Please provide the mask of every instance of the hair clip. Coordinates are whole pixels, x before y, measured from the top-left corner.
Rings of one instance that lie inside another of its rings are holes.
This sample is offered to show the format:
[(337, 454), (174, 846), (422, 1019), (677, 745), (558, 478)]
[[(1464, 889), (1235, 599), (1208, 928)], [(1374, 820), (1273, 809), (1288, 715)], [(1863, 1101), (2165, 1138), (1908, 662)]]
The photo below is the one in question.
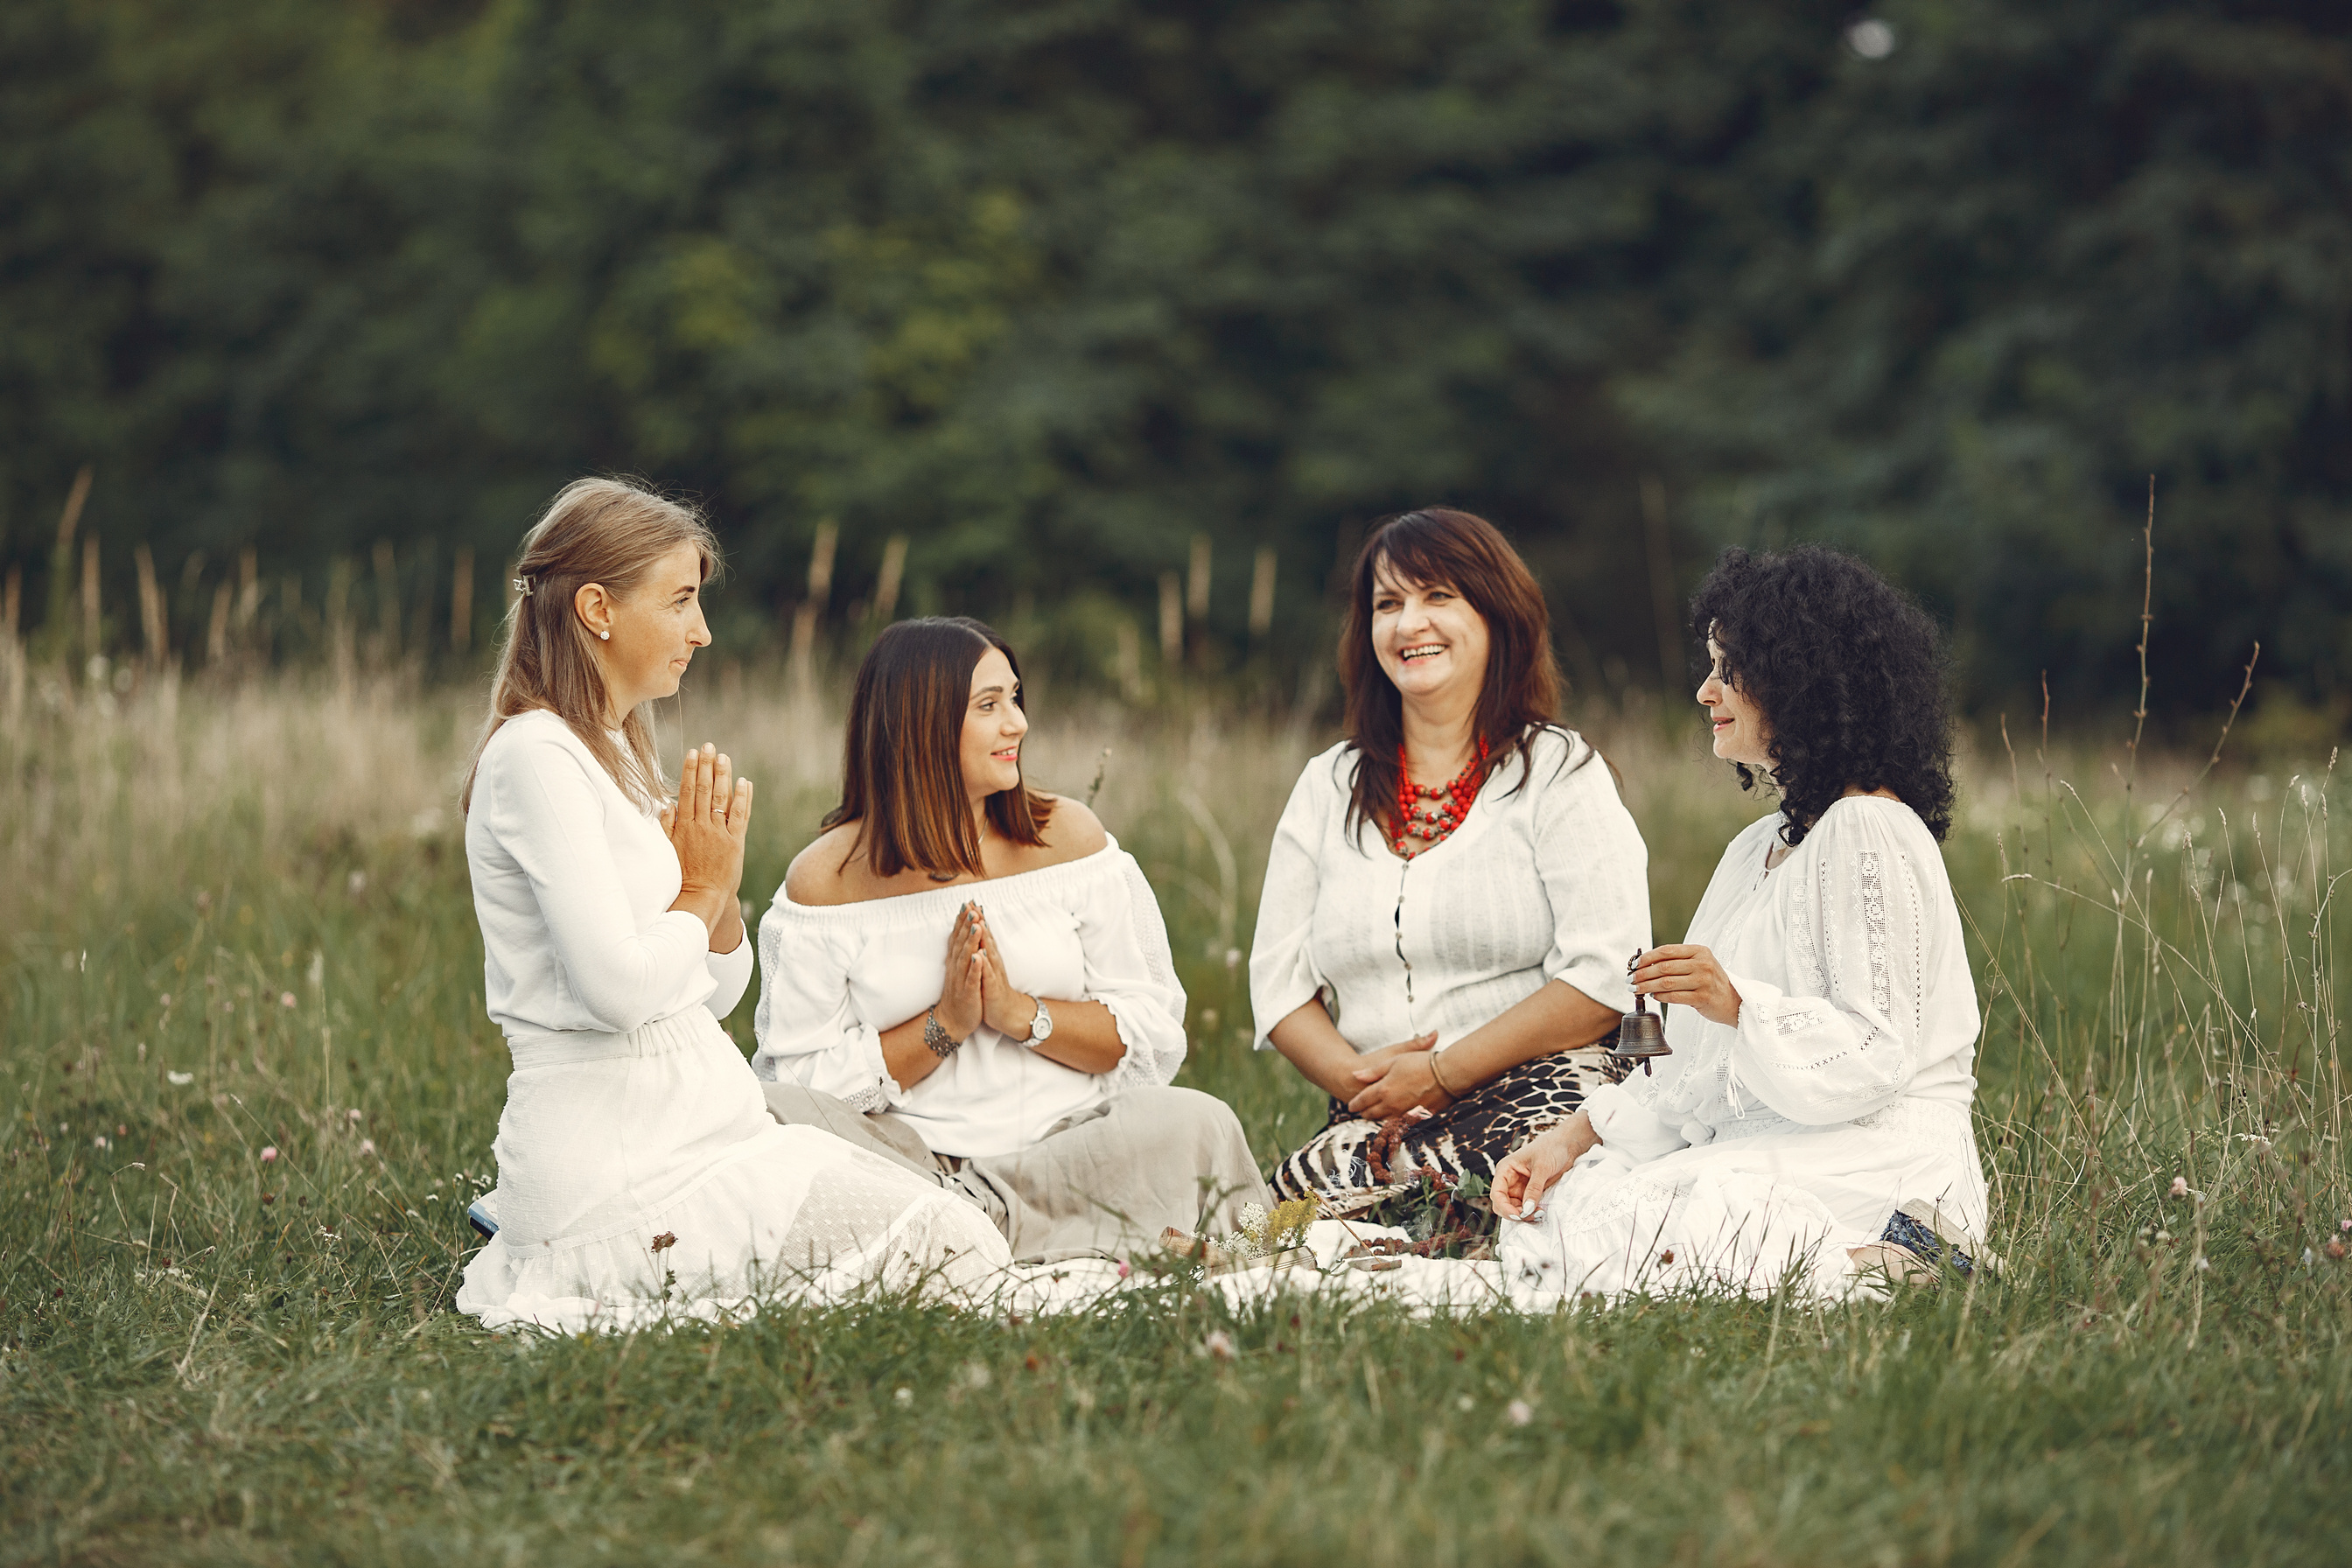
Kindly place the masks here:
[(519, 596), (527, 597), (532, 594), (533, 584), (528, 576), (517, 575), (510, 579), (511, 586)]

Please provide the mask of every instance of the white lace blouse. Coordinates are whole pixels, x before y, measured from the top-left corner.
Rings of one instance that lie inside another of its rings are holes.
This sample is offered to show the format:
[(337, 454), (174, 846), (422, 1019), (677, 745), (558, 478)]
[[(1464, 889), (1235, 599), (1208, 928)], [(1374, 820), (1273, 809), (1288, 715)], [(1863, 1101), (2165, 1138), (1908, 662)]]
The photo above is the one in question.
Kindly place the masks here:
[(1251, 996), (1259, 1048), (1268, 1047), (1267, 1030), (1318, 994), (1343, 1037), (1361, 1053), (1435, 1030), (1441, 1050), (1556, 979), (1612, 1007), (1632, 1006), (1627, 961), (1650, 944), (1645, 847), (1603, 759), (1575, 732), (1548, 726), (1533, 740), (1531, 770), (1510, 759), (1494, 771), (1454, 833), (1407, 862), (1387, 848), (1375, 824), (1345, 828), (1355, 752), (1346, 742), (1309, 761), (1280, 819), (1269, 856), (1250, 964)]
[(535, 710), (510, 718), (491, 738), (479, 759), (466, 830), (467, 856), (486, 953), (485, 996), (488, 1012), (509, 1037), (562, 1032), (627, 1033), (701, 1004), (721, 1018), (739, 1003), (752, 971), (748, 940), (725, 955), (709, 952), (709, 932), (698, 916), (671, 908), (681, 888), (681, 865), (657, 818), (625, 795), (567, 723), (552, 712)]
[(1601, 1140), (1643, 1160), (1722, 1138), (1873, 1122), (1911, 1099), (1966, 1110), (1974, 1098), (1973, 1055), (1981, 1023), (1957, 907), (1938, 846), (1910, 806), (1878, 796), (1852, 796), (1834, 802), (1778, 868), (1765, 868), (1780, 818), (1777, 813), (1748, 826), (1728, 847), (1694, 918), (1686, 941), (1711, 948), (1743, 999), (1735, 1026), (1716, 1026), (1685, 1006), (1670, 1009), (1665, 1030), (1672, 1053), (1619, 1086), (1596, 1090), (1586, 1101)]
[[(1091, 856), (1039, 870), (840, 906), (799, 906), (780, 886), (759, 931), (762, 989), (756, 1014), (755, 1072), (763, 1079), (788, 1079), (839, 1098), (859, 1110), (891, 1109), (910, 1122), (936, 1152), (970, 1157), (1001, 1154), (1029, 1146), (1066, 1117), (1092, 1109), (1123, 1089), (1171, 1082), (1186, 1054), (1185, 994), (1175, 975), (1159, 908), (1139, 866), (1113, 839)], [(1097, 1000), (1110, 1010), (1126, 1052), (1111, 1072), (1096, 1076), (1063, 1066), (983, 1025), (929, 1075), (910, 1087), (898, 1085), (884, 1062), (879, 1034), (927, 1011), (941, 995), (947, 942), (960, 909), (968, 899), (982, 906), (1013, 987), (1048, 1001)]]

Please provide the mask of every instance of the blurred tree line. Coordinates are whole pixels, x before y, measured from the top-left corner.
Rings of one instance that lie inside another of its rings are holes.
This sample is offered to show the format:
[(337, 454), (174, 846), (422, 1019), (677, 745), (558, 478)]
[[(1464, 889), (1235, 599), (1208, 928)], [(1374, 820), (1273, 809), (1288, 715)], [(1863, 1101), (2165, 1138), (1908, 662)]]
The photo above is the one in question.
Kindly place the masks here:
[[(1893, 0), (1864, 17), (1844, 0), (10, 0), (0, 28), (0, 554), (21, 580), (25, 627), (74, 626), (87, 542), (107, 639), (136, 646), (135, 548), (176, 647), (229, 612), (381, 600), (415, 639), (446, 636), (453, 563), (474, 561), (476, 645), (499, 609), (499, 564), (548, 493), (581, 471), (633, 471), (705, 499), (731, 547), (739, 630), (782, 625), (809, 593), (811, 550), (827, 523), (829, 619), (894, 586), (897, 609), (1019, 613), (1107, 675), (1182, 596), (1196, 658), (1297, 667), (1327, 647), (1329, 576), (1370, 518), (1444, 499), (1504, 524), (1546, 577), (1570, 676), (1585, 687), (1680, 681), (1682, 651), (1658, 617), (1722, 543), (1837, 540), (1887, 564), (1951, 625), (1969, 689), (1987, 704), (2051, 683), (2063, 703), (2134, 690), (2147, 484), (2158, 481), (2157, 698), (2209, 710), (2231, 696), (2250, 646), (2305, 699), (2334, 693), (2352, 659), (2352, 9), (2320, 0)], [(60, 544), (60, 511), (85, 466), (93, 473), (75, 543)]]

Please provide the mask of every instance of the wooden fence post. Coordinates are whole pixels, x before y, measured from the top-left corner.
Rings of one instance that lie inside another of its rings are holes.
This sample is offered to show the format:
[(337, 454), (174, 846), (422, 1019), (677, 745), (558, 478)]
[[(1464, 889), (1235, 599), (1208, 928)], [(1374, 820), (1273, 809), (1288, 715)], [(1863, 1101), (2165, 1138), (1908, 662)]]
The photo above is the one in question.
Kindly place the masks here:
[(1159, 581), (1159, 641), (1162, 665), (1171, 674), (1180, 668), (1183, 650), (1183, 632), (1181, 590), (1178, 573), (1169, 570), (1161, 573)]
[(470, 546), (459, 546), (455, 552), (451, 595), (450, 647), (455, 654), (463, 655), (469, 651), (474, 585), (474, 553)]
[(5, 687), (8, 722), (12, 728), (21, 720), (26, 681), (26, 654), (20, 637), (22, 589), (22, 567), (12, 563), (0, 591), (0, 687)]
[(102, 657), (99, 540), (94, 532), (83, 539), (80, 592), (83, 655), (85, 662)]
[(890, 537), (886, 543), (878, 574), (874, 603), (874, 618), (877, 626), (887, 626), (893, 620), (902, 584), (908, 543), (906, 535), (898, 534)]
[(229, 637), (233, 603), (233, 587), (225, 578), (215, 589), (206, 638), (207, 666), (217, 670), (226, 662), (229, 647)]
[(1254, 565), (1248, 617), (1249, 635), (1254, 644), (1262, 640), (1270, 632), (1274, 613), (1277, 555), (1274, 545), (1265, 545), (1258, 550)]
[(791, 639), (791, 670), (795, 689), (805, 695), (814, 695), (814, 647), (818, 622), (829, 598), (838, 536), (837, 523), (829, 518), (817, 526), (807, 579), (807, 595), (796, 611)]
[(151, 670), (161, 672), (168, 658), (168, 626), (165, 605), (155, 574), (150, 546), (142, 543), (134, 549), (142, 626), (146, 660)]

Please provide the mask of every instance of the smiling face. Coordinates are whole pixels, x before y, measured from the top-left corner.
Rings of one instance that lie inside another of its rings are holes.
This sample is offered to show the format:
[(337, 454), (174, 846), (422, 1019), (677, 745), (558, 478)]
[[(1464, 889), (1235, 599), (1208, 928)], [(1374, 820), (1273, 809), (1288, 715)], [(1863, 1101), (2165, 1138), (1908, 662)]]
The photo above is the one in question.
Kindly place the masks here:
[(581, 616), (591, 634), (608, 630), (611, 636), (593, 644), (616, 723), (642, 702), (674, 696), (696, 650), (712, 641), (701, 607), (702, 556), (695, 545), (685, 542), (657, 559), (634, 590), (625, 595), (608, 595), (594, 585), (583, 588), (577, 601)]
[(1711, 637), (1706, 645), (1712, 670), (1695, 694), (1697, 701), (1708, 709), (1713, 733), (1713, 750), (1717, 758), (1769, 772), (1772, 766), (1769, 731), (1761, 710), (1747, 695), (1723, 678), (1724, 661), (1721, 647)]
[(975, 802), (1016, 787), (1021, 784), (1020, 748), (1030, 724), (1017, 700), (1019, 684), (1008, 658), (1000, 650), (991, 646), (974, 667), (961, 737), (961, 760), (967, 795)]
[(1486, 678), (1490, 641), (1486, 619), (1451, 585), (1412, 584), (1400, 579), (1384, 561), (1376, 567), (1370, 608), (1370, 642), (1380, 667), (1408, 702), (1429, 702), (1465, 698), (1474, 702)]

